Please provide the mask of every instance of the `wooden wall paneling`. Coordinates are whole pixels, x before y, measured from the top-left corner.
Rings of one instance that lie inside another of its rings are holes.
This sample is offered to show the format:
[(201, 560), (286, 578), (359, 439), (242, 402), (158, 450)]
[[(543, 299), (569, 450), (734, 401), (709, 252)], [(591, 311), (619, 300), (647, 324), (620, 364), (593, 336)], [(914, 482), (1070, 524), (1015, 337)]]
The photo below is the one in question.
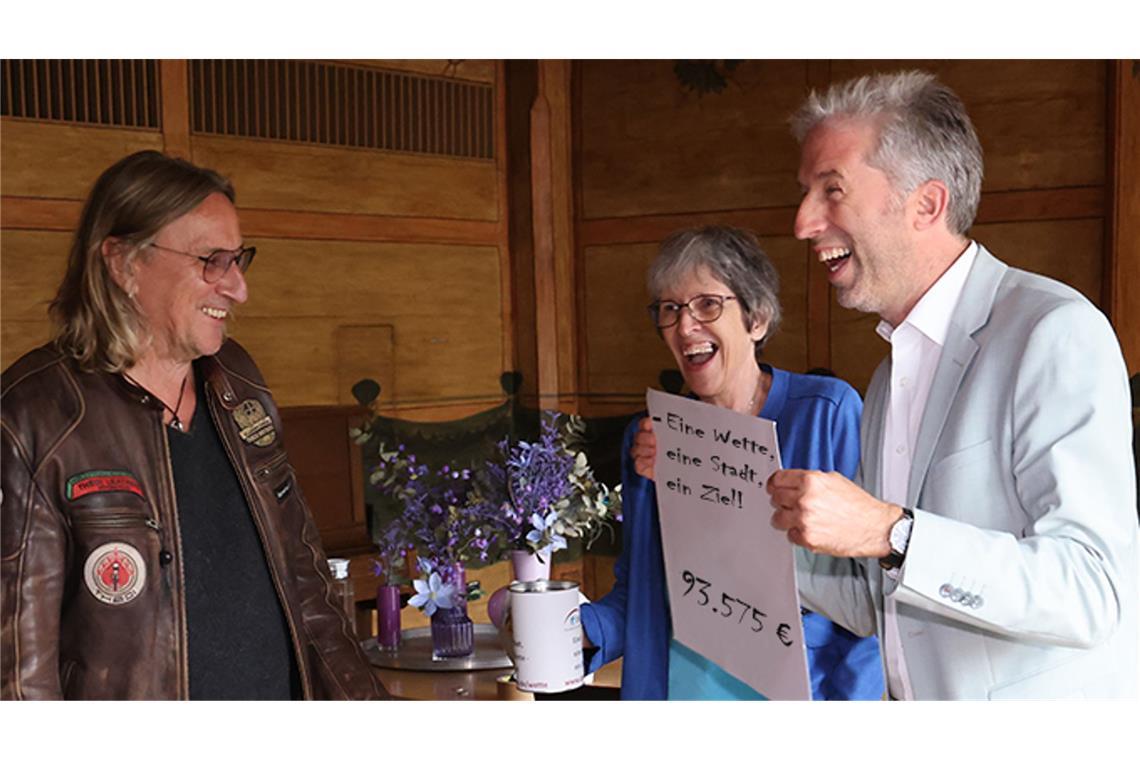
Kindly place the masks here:
[[(1102, 222), (1096, 219), (983, 224), (975, 226), (971, 234), (996, 256), (1011, 265), (1048, 276), (1073, 286), (1095, 303), (1099, 302), (1104, 240)], [(873, 330), (880, 320), (877, 316), (843, 308), (836, 303), (832, 309), (832, 335), (833, 371), (864, 393), (875, 367), (889, 352), (888, 345)]]
[(1069, 220), (976, 225), (971, 232), (973, 237), (1008, 264), (1056, 279), (1077, 289), (1095, 304), (1102, 305), (1102, 279), (1104, 275), (1104, 227), (1101, 219)]
[(46, 342), (50, 337), (51, 329), (47, 309), (65, 272), (71, 239), (70, 233), (29, 230), (13, 230), (5, 229), (0, 232), (0, 250), (4, 251), (0, 263), (0, 323), (2, 327), (2, 344), (0, 348), (0, 366), (5, 367), (31, 349)]
[(153, 130), (99, 127), (3, 119), (3, 138), (0, 142), (0, 164), (3, 168), (2, 191), (6, 200), (9, 196), (56, 199), (84, 199), (99, 175), (115, 161), (139, 150), (163, 150), (163, 140), (160, 132)]
[(1104, 184), (1106, 67), (1102, 61), (1078, 60), (905, 60), (832, 61), (832, 77), (835, 82), (877, 71), (885, 72), (916, 68), (933, 72), (960, 95), (977, 130), (985, 156), (984, 191), (1100, 185)]
[(363, 149), (296, 144), (266, 140), (194, 135), (192, 139), (195, 161), (222, 172), (234, 182), (241, 208), (402, 216), (434, 219), (497, 220), (497, 176), (493, 161), (409, 155)]
[(644, 394), (647, 387), (659, 388), (658, 377), (661, 370), (675, 368), (673, 357), (652, 326), (645, 309), (648, 299), (645, 286), (645, 273), (657, 250), (656, 242), (631, 245), (594, 246), (583, 249), (585, 279), (583, 284), (584, 306), (583, 328), (589, 362), (586, 388), (590, 394), (628, 395), (633, 409), (644, 408)]
[(190, 137), (190, 97), (188, 64), (187, 60), (161, 60), (160, 65), (160, 89), (161, 119), (164, 147), (167, 154), (190, 160), (192, 156)]
[(358, 404), (352, 392), (353, 385), (366, 378), (375, 380), (381, 387), (381, 400), (384, 400), (384, 391), (391, 392), (396, 386), (395, 379), (396, 371), (394, 346), (395, 342), (395, 331), (393, 325), (374, 324), (370, 325), (338, 325), (334, 334), (336, 353), (335, 367), (337, 378), (337, 403), (345, 405)]
[[(255, 316), (240, 308), (229, 333), (246, 348), (254, 358), (280, 406), (333, 405), (339, 403), (341, 374), (337, 365), (339, 354), (338, 332), (344, 322), (352, 318), (339, 315), (330, 316), (313, 314), (294, 315), (279, 313), (269, 316)], [(251, 283), (251, 298), (258, 298), (263, 290)], [(381, 358), (385, 349), (392, 349), (382, 343), (374, 347)]]
[(814, 365), (811, 360), (811, 329), (826, 329), (826, 322), (822, 325), (813, 323), (809, 299), (810, 277), (804, 277), (805, 259), (808, 266), (814, 263), (806, 253), (804, 243), (789, 235), (760, 237), (761, 245), (775, 266), (780, 276), (780, 291), (779, 295), (782, 311), (782, 324), (772, 336), (765, 349), (764, 361), (783, 369), (802, 372)]
[(372, 546), (363, 499), (363, 472), (359, 448), (349, 439), (348, 431), (356, 411), (353, 407), (323, 407), (282, 408), (283, 441), (295, 469), (297, 482), (305, 497), (321, 536), (323, 547), (330, 557), (370, 550)]
[(795, 176), (799, 151), (785, 121), (802, 99), (806, 75), (803, 61), (742, 61), (722, 92), (702, 95), (684, 90), (673, 71), (673, 61), (650, 61), (583, 61), (578, 65), (582, 80), (582, 137), (581, 148), (582, 218), (588, 219), (785, 206), (799, 202)]
[(1110, 110), (1109, 149), (1110, 164), (1107, 224), (1105, 303), (1121, 343), (1130, 376), (1140, 371), (1140, 60), (1121, 60), (1108, 63), (1111, 73), (1109, 95)]
[[(287, 358), (296, 352), (295, 343), (315, 352), (313, 370), (296, 366), (298, 374), (323, 373), (323, 382), (310, 377), (288, 381), (302, 395), (289, 397), (288, 404), (337, 403), (333, 325), (390, 324), (394, 329), (394, 366), (399, 367), (391, 387), (385, 389), (384, 400), (395, 402), (480, 398), (491, 404), (502, 400), (498, 379), (502, 365), (499, 253), (497, 247), (484, 247), (246, 238), (259, 247), (259, 258), (247, 276), (251, 298), (239, 311), (241, 318), (234, 333), (252, 320), (288, 320), (300, 330), (309, 329), (320, 332), (301, 342), (290, 329), (278, 329), (265, 336), (263, 351)], [(306, 320), (313, 321), (313, 328), (303, 327)]]

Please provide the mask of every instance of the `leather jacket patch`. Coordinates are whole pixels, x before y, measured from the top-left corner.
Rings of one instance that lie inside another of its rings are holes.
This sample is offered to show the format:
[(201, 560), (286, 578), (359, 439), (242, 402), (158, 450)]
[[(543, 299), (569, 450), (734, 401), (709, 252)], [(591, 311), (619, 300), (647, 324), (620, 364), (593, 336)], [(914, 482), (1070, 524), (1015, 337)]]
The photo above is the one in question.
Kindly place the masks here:
[(130, 492), (142, 497), (143, 492), (138, 481), (131, 472), (124, 470), (93, 470), (83, 472), (68, 478), (66, 485), (66, 493), (68, 501), (73, 501), (93, 493), (124, 492)]
[(128, 603), (137, 597), (145, 586), (147, 574), (146, 565), (139, 551), (129, 544), (122, 542), (110, 542), (97, 547), (88, 556), (84, 564), (83, 579), (88, 589), (96, 599), (104, 603), (115, 606)]
[(276, 432), (273, 422), (260, 402), (255, 399), (248, 399), (243, 401), (233, 410), (232, 415), (239, 428), (239, 435), (243, 441), (261, 447), (267, 447), (273, 444), (276, 439)]

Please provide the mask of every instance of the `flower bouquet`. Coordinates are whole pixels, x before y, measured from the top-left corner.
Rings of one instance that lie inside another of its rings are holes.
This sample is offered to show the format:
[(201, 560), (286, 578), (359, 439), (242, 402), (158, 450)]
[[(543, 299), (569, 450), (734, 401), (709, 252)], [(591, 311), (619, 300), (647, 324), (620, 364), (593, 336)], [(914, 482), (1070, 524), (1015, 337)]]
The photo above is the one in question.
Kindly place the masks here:
[[(473, 500), (492, 506), (486, 512), (495, 519), (498, 531), (510, 550), (515, 581), (549, 579), (553, 553), (567, 547), (567, 538), (581, 538), (587, 549), (613, 521), (620, 521), (621, 487), (609, 488), (595, 477), (583, 448), (585, 424), (579, 417), (547, 412), (542, 416), (539, 440), (532, 442), (503, 440), (498, 445), (498, 459), (488, 462), (476, 481)], [(488, 617), (500, 628), (506, 619), (509, 596), (507, 588), (500, 588), (488, 600)]]
[(498, 446), (499, 459), (488, 462), (476, 479), (471, 502), (481, 502), (483, 514), (509, 548), (526, 550), (537, 555), (541, 561), (548, 561), (554, 552), (567, 547), (567, 538), (580, 538), (588, 548), (614, 520), (620, 520), (620, 484), (612, 490), (596, 479), (583, 449), (585, 424), (580, 417), (547, 412), (542, 415), (539, 440), (532, 442), (502, 440)]
[(436, 468), (423, 465), (401, 445), (390, 451), (380, 444), (378, 463), (370, 474), (370, 480), (381, 492), (399, 500), (404, 511), (383, 529), (379, 545), (381, 559), (374, 569), (392, 584), (412, 551), (416, 552), (416, 566), (420, 577), (412, 582), (416, 592), (408, 602), (432, 618), (433, 632), (439, 620), (466, 615), (465, 563), (495, 563), (511, 550), (524, 550), (548, 566), (553, 552), (567, 547), (567, 538), (580, 538), (588, 547), (614, 519), (620, 520), (620, 486), (612, 490), (596, 479), (582, 450), (584, 423), (579, 417), (544, 413), (537, 442), (500, 440), (494, 457), (473, 476), (471, 468), (449, 463)]
[(403, 512), (383, 530), (379, 544), (380, 559), (375, 569), (392, 583), (398, 568), (406, 565), (409, 552), (416, 551), (416, 567), (421, 577), (412, 581), (416, 594), (408, 601), (431, 619), (434, 654), (439, 657), (456, 657), (470, 655), (474, 647), (472, 623), (466, 613), (467, 591), (463, 563), (475, 558), (488, 559), (491, 540), (475, 522), (479, 517), (466, 508), (472, 483), (470, 470), (449, 465), (434, 469), (418, 462), (414, 454), (405, 454), (403, 446), (391, 452), (380, 446), (378, 463), (370, 475), (370, 480), (383, 493), (396, 497), (403, 505)]

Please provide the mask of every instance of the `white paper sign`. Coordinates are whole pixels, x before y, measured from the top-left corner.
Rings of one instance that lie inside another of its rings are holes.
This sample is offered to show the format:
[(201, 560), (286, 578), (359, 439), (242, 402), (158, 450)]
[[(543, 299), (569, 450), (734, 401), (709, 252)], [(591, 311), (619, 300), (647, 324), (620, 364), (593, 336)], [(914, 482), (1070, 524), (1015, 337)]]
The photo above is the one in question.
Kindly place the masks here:
[(792, 543), (771, 525), (772, 507), (764, 485), (780, 465), (775, 423), (651, 389), (646, 394), (656, 440), (655, 480), (674, 637), (771, 699), (811, 699)]

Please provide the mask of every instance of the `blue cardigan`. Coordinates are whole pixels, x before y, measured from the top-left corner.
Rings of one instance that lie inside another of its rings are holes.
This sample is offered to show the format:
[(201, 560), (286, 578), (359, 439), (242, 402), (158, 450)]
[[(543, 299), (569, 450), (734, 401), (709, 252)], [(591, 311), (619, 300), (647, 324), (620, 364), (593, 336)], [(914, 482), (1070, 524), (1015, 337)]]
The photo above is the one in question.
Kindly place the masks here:
[[(635, 474), (629, 452), (641, 414), (627, 427), (622, 444), (623, 550), (615, 566), (615, 585), (608, 595), (580, 609), (585, 632), (598, 650), (587, 665), (590, 672), (623, 655), (622, 699), (668, 699), (671, 626), (654, 483)], [(859, 462), (859, 423), (863, 402), (849, 384), (834, 378), (790, 373), (763, 365), (764, 371), (772, 374), (772, 385), (760, 416), (776, 421), (782, 461), (784, 467), (837, 471), (854, 478)], [(876, 637), (860, 638), (815, 613), (805, 612), (803, 623), (814, 699), (881, 699), (885, 687)], [(734, 680), (721, 670), (724, 679)]]

